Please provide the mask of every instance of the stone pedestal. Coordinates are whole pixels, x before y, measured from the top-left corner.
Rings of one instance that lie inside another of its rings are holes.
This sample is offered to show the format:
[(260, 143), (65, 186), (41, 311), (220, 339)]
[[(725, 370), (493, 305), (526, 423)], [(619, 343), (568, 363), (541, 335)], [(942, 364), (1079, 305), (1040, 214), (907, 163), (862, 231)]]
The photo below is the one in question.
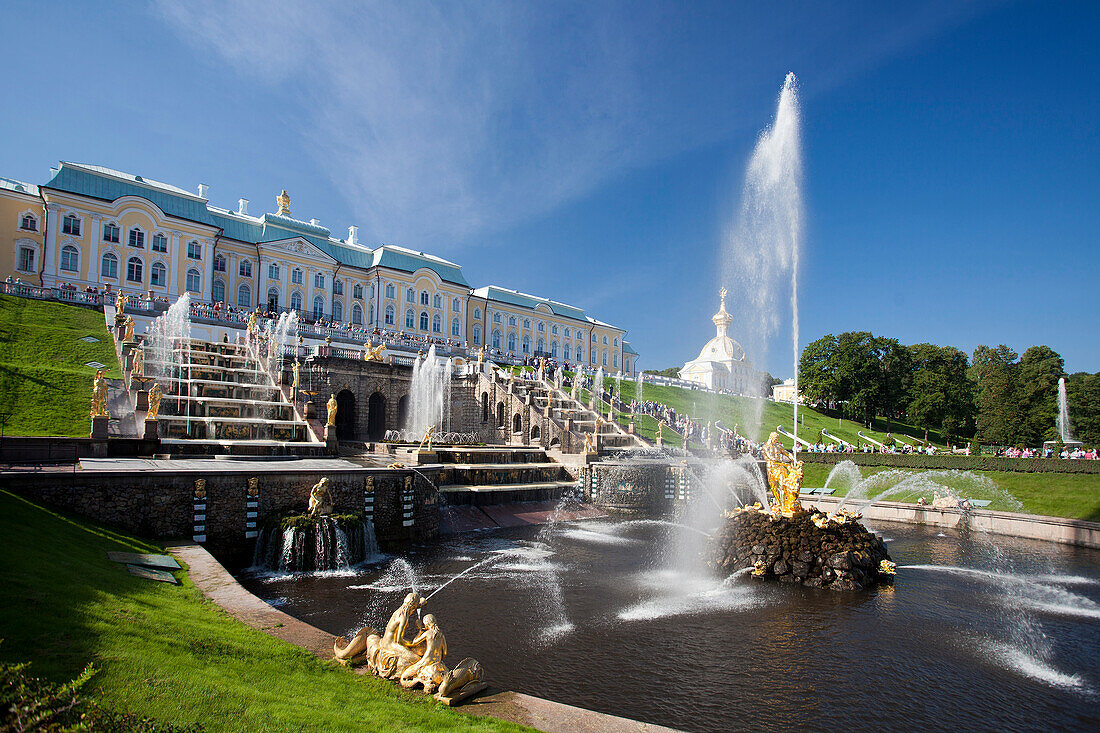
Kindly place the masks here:
[(337, 451), (337, 443), (336, 430), (335, 426), (325, 425), (324, 438), (326, 446), (326, 452), (330, 454), (335, 454)]
[(305, 414), (305, 419), (316, 419), (317, 413), (316, 405), (311, 401), (304, 402)]
[(417, 450), (412, 453), (416, 459), (417, 465), (422, 465), (432, 463), (436, 463), (438, 460), (438, 455), (435, 451), (421, 450)]
[(91, 419), (91, 427), (90, 438), (100, 440), (106, 440), (108, 435), (108, 416), (93, 416)]
[(658, 447), (662, 447), (664, 443), (663, 437), (659, 435), (656, 439), (656, 446)]
[(126, 364), (126, 369), (131, 368), (132, 353), (137, 345), (137, 341), (122, 341), (122, 355)]
[(140, 411), (148, 411), (148, 391), (143, 389), (139, 389), (136, 394), (136, 409)]
[(144, 427), (143, 440), (159, 440), (159, 421), (155, 418), (146, 418), (144, 421)]
[(628, 425), (628, 426), (627, 430), (628, 434), (634, 435), (635, 433), (636, 427), (635, 429), (635, 424), (632, 420)]

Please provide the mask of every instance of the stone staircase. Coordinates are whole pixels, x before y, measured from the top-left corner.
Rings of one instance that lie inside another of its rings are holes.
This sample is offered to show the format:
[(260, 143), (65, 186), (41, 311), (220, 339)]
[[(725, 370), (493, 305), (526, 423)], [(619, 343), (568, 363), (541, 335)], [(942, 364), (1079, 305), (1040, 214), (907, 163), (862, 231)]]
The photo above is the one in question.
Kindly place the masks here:
[(631, 433), (616, 421), (607, 421), (607, 414), (600, 414), (582, 403), (563, 390), (558, 388), (547, 382), (542, 382), (536, 389), (533, 400), (544, 413), (549, 407), (549, 416), (555, 420), (569, 426), (572, 432), (578, 435), (582, 446), (585, 434), (597, 434), (598, 453), (602, 454), (634, 448), (646, 447), (647, 443), (641, 437)]
[(436, 461), (444, 466), (438, 491), (445, 504), (481, 506), (541, 501), (554, 501), (579, 484), (562, 465), (550, 459), (545, 450), (535, 447), (435, 447)]

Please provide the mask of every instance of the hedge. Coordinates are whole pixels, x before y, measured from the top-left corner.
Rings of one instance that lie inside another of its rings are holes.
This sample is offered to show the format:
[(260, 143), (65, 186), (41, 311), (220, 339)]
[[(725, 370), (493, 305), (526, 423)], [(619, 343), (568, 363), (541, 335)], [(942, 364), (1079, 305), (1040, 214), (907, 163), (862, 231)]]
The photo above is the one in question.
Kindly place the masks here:
[(947, 469), (1036, 473), (1100, 474), (1100, 460), (1069, 460), (1048, 458), (1019, 459), (988, 456), (963, 456), (950, 454), (938, 455), (862, 453), (812, 453), (799, 451), (798, 458), (806, 463), (835, 464), (849, 459), (858, 466), (874, 466), (915, 469)]

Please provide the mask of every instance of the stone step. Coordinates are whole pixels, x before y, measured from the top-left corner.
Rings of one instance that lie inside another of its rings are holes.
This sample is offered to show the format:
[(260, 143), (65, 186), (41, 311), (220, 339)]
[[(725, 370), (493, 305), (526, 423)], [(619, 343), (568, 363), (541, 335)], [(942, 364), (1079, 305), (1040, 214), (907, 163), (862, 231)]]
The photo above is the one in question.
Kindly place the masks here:
[(441, 486), (439, 491), (446, 494), (467, 492), (480, 493), (493, 493), (509, 491), (517, 491), (522, 492), (571, 488), (577, 485), (577, 481), (563, 481), (532, 483), (483, 485), (469, 484), (453, 484)]

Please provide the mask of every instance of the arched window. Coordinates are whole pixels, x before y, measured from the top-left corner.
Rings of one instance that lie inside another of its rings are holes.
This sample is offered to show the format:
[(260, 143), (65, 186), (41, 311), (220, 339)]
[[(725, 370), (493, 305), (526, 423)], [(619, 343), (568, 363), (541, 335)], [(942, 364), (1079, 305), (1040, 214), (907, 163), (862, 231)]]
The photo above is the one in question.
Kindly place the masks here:
[(584, 361), (584, 347), (578, 344), (576, 348), (576, 360), (579, 362)]
[(369, 318), (368, 323), (373, 325), (375, 321), (375, 307), (372, 301), (369, 305), (369, 311), (368, 316)]
[(619, 345), (619, 341), (617, 337), (615, 339), (614, 337), (613, 345), (616, 347), (620, 346)]
[(522, 349), (523, 353), (528, 354), (530, 353), (530, 344), (531, 344), (529, 335), (525, 334), (522, 339)]
[(225, 296), (225, 283), (220, 279), (215, 279), (212, 285), (211, 300), (216, 303), (219, 302), (224, 302)]
[(496, 349), (501, 349), (501, 332), (498, 330), (494, 330), (492, 336), (492, 347)]
[(509, 325), (512, 326), (516, 326), (516, 319), (514, 316), (510, 316), (509, 319)]
[(556, 336), (559, 332), (558, 326), (554, 323), (551, 327), (551, 334)]
[(412, 304), (410, 303), (415, 303), (416, 297), (415, 292), (413, 288), (407, 288), (406, 293), (406, 302)]
[(568, 361), (571, 357), (571, 348), (569, 342), (564, 342), (563, 347), (563, 356), (564, 360)]
[(612, 355), (613, 368), (618, 368), (619, 364), (619, 359), (617, 354)]
[(514, 352), (516, 349), (516, 338), (514, 332), (510, 332), (508, 335), (508, 350)]
[(523, 328), (529, 330), (531, 326), (530, 325), (530, 320), (528, 319), (524, 319), (523, 324)]
[(316, 296), (313, 302), (313, 309), (312, 316), (315, 321), (323, 318), (324, 314), (324, 299), (320, 296)]
[(411, 308), (406, 310), (405, 317), (405, 329), (415, 330), (415, 313)]
[(303, 303), (303, 296), (298, 290), (292, 293), (290, 300), (290, 309), (302, 314), (304, 312)]
[(353, 285), (353, 298), (363, 298), (363, 288), (362, 284), (357, 283)]
[(602, 341), (603, 345), (607, 345), (608, 343), (608, 339), (606, 335), (605, 334), (602, 338)]
[(375, 298), (376, 289), (375, 288), (375, 284), (372, 283), (370, 286), (370, 298), (373, 299)]
[(498, 312), (499, 313), (494, 313), (493, 318), (493, 322), (498, 324), (502, 322), (501, 318), (501, 314)]
[(544, 333), (545, 331), (545, 324), (541, 321), (537, 323), (537, 329), (540, 333)]
[(224, 255), (219, 254), (215, 256), (213, 264), (213, 268), (215, 272), (227, 272), (227, 261)]
[(385, 287), (385, 297), (390, 298), (395, 298), (395, 292), (394, 287), (392, 283), (388, 283)]
[(79, 236), (81, 232), (81, 220), (76, 216), (72, 214), (68, 214), (63, 219), (62, 233), (75, 236)]
[[(303, 271), (299, 268), (295, 268), (291, 274), (291, 280), (292, 284), (303, 284)], [(278, 277), (277, 273), (274, 277)]]
[(452, 299), (452, 311), (457, 313), (461, 311), (461, 303), (458, 297)]
[(608, 353), (605, 349), (602, 353), (602, 363), (603, 367), (608, 365)]
[(128, 259), (127, 268), (127, 281), (140, 283), (143, 282), (143, 263), (141, 259), (137, 257), (132, 257)]
[(594, 344), (595, 343), (598, 341), (597, 336), (594, 332), (591, 335), (591, 340)]
[(474, 315), (475, 316), (473, 316), (475, 320), (480, 320), (481, 318), (481, 312), (479, 308), (475, 308)]
[(439, 314), (434, 314), (432, 321), (432, 329), (434, 333), (442, 333), (442, 322), (441, 318)]
[(460, 323), (458, 318), (453, 318), (451, 326), (451, 335), (455, 337), (460, 336)]
[(252, 277), (252, 266), (250, 260), (242, 260), (239, 264), (239, 277)]
[(420, 304), (426, 307), (429, 303), (429, 293), (425, 290), (420, 292)]
[(334, 295), (343, 295), (344, 293), (343, 281), (334, 278), (332, 287)]
[(392, 304), (391, 305), (387, 305), (384, 314), (384, 325), (395, 325), (395, 310)]
[(167, 253), (168, 249), (168, 241), (166, 236), (162, 233), (157, 232), (152, 239), (151, 251), (162, 253)]
[(421, 331), (427, 331), (429, 327), (429, 320), (427, 312), (423, 311), (420, 315), (419, 323)]
[(557, 340), (551, 342), (550, 352), (553, 359), (558, 357), (559, 346)]
[(145, 233), (139, 228), (135, 227), (129, 230), (128, 237), (128, 246), (139, 248), (144, 248)]
[(332, 319), (336, 321), (343, 321), (343, 309), (342, 302), (338, 301), (333, 301), (332, 308)]
[(598, 350), (593, 348), (590, 352), (591, 363), (595, 364), (598, 360)]
[(571, 336), (571, 329), (568, 327), (566, 327), (563, 332), (564, 338), (569, 339)]
[(545, 353), (545, 343), (543, 338), (538, 338), (536, 345), (536, 353), (541, 354)]
[(474, 345), (481, 345), (481, 329), (480, 325), (474, 325), (473, 330), (472, 337)]
[(437, 308), (442, 308), (442, 299), (440, 295), (436, 294), (433, 298), (433, 307), (439, 309)]
[(238, 289), (237, 300), (237, 306), (244, 308), (251, 308), (250, 287), (246, 284), (241, 284)]
[(151, 266), (150, 277), (150, 285), (153, 286), (165, 287), (167, 280), (167, 270), (165, 265), (160, 262), (156, 262)]
[(355, 325), (362, 325), (363, 315), (363, 311), (361, 306), (357, 303), (353, 305), (352, 314), (352, 323)]
[(324, 273), (319, 272), (315, 274), (314, 281), (314, 287), (320, 289), (325, 288), (325, 277)]
[(267, 294), (267, 306), (270, 311), (275, 312), (279, 311), (279, 290), (276, 288), (270, 288)]
[(197, 269), (192, 268), (187, 270), (185, 281), (186, 290), (197, 294), (201, 293), (201, 275)]
[(62, 248), (61, 255), (61, 270), (72, 272), (76, 272), (79, 268), (79, 252), (75, 246), (67, 245)]

